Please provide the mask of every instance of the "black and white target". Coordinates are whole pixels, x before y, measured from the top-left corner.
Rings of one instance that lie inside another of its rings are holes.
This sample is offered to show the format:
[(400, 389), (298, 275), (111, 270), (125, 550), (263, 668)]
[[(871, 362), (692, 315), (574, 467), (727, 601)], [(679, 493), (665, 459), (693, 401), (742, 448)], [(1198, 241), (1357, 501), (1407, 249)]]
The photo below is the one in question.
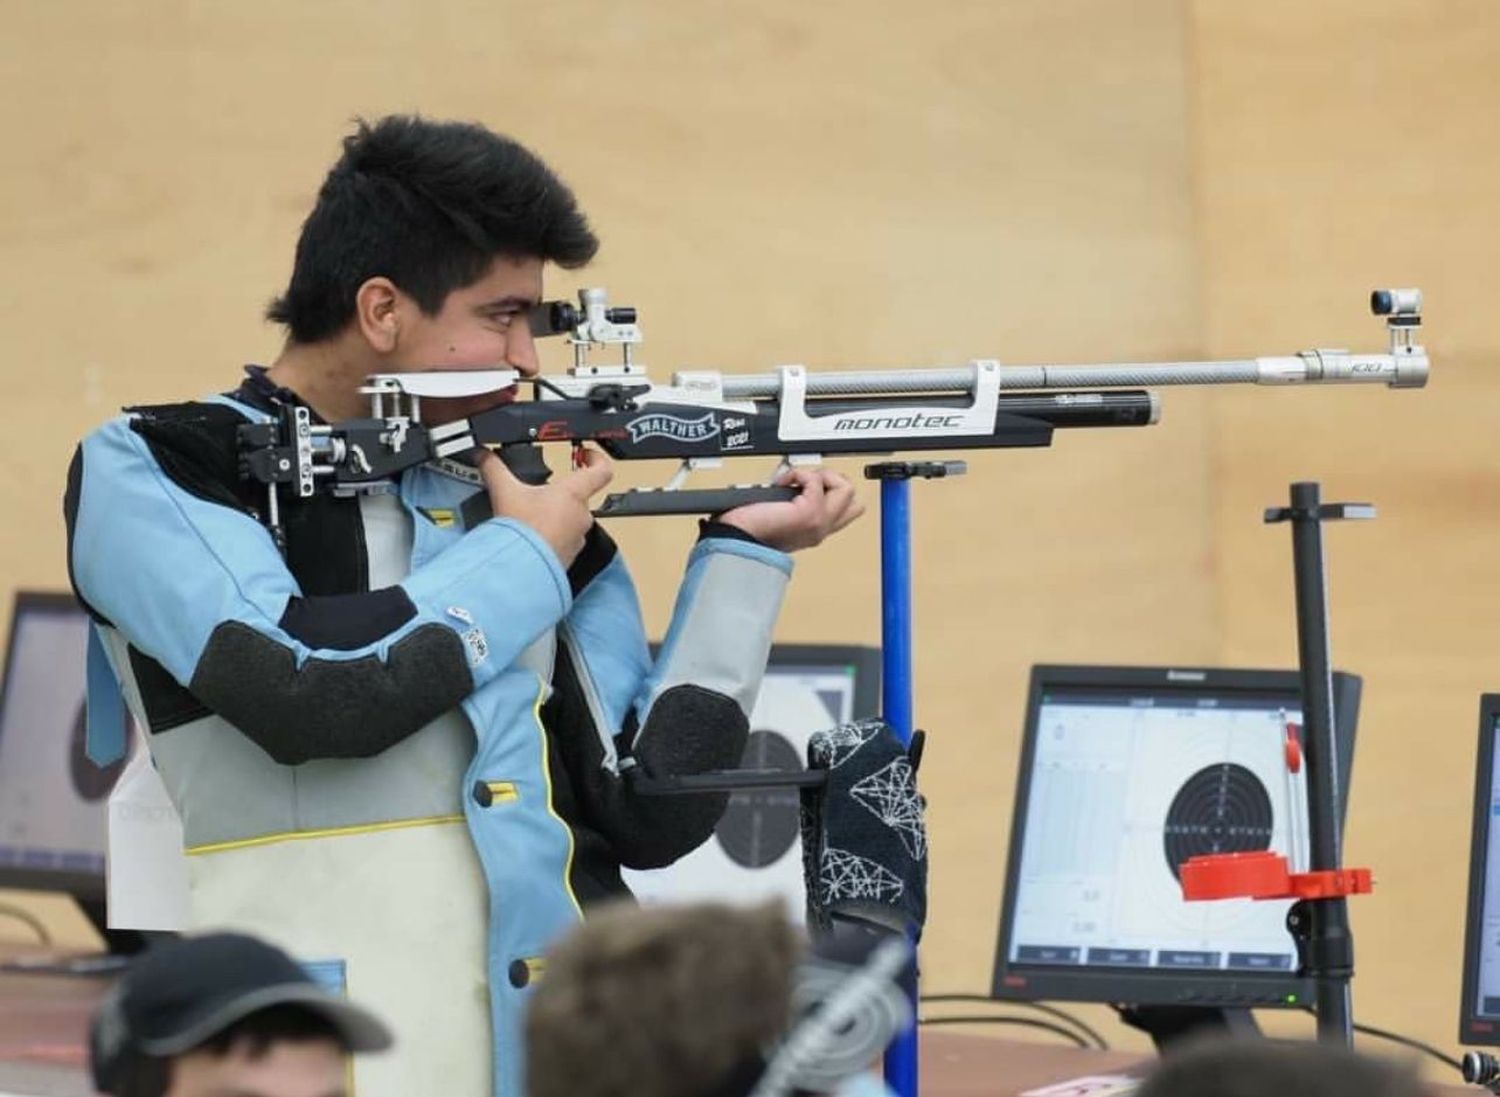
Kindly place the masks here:
[[(800, 835), (800, 795), (797, 787), (788, 787), (733, 792), (715, 832), (715, 838), (726, 856), (743, 868), (754, 870), (774, 864), (792, 850)], [(774, 730), (760, 729), (751, 732), (741, 762), (742, 769), (796, 772), (804, 768), (798, 749), (783, 735)]]
[(1102, 816), (1089, 832), (1108, 851), (1118, 851), (1118, 863), (1100, 858), (1122, 884), (1113, 891), (1108, 917), (1116, 932), (1164, 947), (1214, 952), (1229, 942), (1246, 942), (1245, 951), (1268, 951), (1282, 946), (1286, 903), (1233, 899), (1203, 903), (1183, 899), (1179, 867), (1192, 856), (1268, 851), (1287, 853), (1290, 784), (1283, 757), (1285, 720), (1275, 711), (1227, 709), (1218, 711), (1164, 710), (1137, 713), (1130, 725), (1136, 737), (1126, 765), (1115, 772), (1125, 789), (1123, 808), (1115, 813), (1103, 792), (1092, 792), (1077, 810)]
[(1163, 845), (1167, 866), (1175, 878), (1180, 878), (1180, 866), (1193, 856), (1269, 850), (1272, 843), (1274, 820), (1272, 800), (1263, 782), (1251, 769), (1231, 761), (1201, 768), (1186, 780), (1171, 801), (1163, 829)]

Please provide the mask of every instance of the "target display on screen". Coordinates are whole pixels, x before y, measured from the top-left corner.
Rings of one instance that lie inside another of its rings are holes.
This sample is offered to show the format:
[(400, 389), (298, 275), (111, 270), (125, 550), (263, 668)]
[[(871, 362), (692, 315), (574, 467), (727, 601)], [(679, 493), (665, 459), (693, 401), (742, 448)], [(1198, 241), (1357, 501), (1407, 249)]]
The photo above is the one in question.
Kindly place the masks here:
[(1164, 828), (1164, 852), (1169, 869), (1179, 881), (1181, 864), (1193, 856), (1269, 850), (1273, 835), (1273, 814), (1270, 794), (1254, 771), (1243, 765), (1227, 762), (1204, 768), (1191, 776), (1178, 791), (1168, 808)]
[[(1287, 856), (1293, 871), (1306, 870), (1308, 854), (1306, 766), (1288, 767), (1288, 736), (1303, 746), (1303, 717), (1297, 675), (1285, 672), (1179, 671), (1151, 668), (1033, 668), (995, 987), (1026, 998), (1034, 984), (1048, 987), (1048, 996), (1138, 1002), (1210, 1002), (1217, 992), (1200, 980), (1217, 980), (1225, 1001), (1266, 1004), (1278, 996), (1296, 999), (1298, 959), (1284, 920), (1290, 901), (1228, 900), (1190, 903), (1181, 896), (1180, 867), (1194, 856), (1270, 850)], [(1348, 708), (1357, 707), (1357, 679), (1338, 675)], [(1255, 979), (1281, 978), (1286, 990), (1254, 990)], [(1181, 988), (1182, 998), (1149, 990), (1152, 979)], [(1339, 782), (1347, 788), (1347, 735)]]

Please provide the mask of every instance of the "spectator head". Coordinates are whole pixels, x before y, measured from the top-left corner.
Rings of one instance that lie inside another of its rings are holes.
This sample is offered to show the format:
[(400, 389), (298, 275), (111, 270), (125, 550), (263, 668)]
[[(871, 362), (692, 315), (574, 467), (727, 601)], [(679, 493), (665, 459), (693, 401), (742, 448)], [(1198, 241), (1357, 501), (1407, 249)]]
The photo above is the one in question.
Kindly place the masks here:
[(526, 1022), (528, 1097), (690, 1097), (747, 1092), (765, 1066), (764, 1056), (788, 1026), (794, 968), (802, 950), (797, 935), (777, 903), (751, 908), (706, 903), (645, 908), (622, 904), (597, 913), (550, 952), (546, 970), (530, 1002)]
[(224, 933), (184, 939), (153, 949), (139, 958), (110, 990), (95, 1015), (90, 1030), (90, 1063), (96, 1089), (114, 1097), (190, 1097), (223, 1092), (268, 1097), (344, 1097), (347, 1054), (385, 1049), (392, 1042), (388, 1030), (373, 1015), (323, 990), (285, 953), (251, 937)]

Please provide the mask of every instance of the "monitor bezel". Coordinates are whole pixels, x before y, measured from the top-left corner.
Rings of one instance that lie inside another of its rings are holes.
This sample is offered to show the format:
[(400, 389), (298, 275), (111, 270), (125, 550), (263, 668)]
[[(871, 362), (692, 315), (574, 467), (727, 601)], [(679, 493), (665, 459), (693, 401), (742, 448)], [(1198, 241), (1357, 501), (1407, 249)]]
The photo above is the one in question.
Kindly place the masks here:
[[(1012, 819), (991, 994), (996, 999), (1025, 1001), (1060, 1000), (1159, 1005), (1299, 1008), (1315, 1000), (1313, 981), (1289, 973), (1217, 972), (1200, 974), (1093, 967), (1077, 968), (1013, 964), (1008, 960), (1041, 702), (1044, 691), (1057, 688), (1078, 688), (1255, 694), (1302, 692), (1297, 671), (1192, 667), (1156, 667), (1037, 665), (1031, 671)], [(1345, 819), (1362, 680), (1354, 674), (1333, 672), (1335, 736), (1340, 758), (1340, 788), (1345, 790), (1343, 809)]]
[[(805, 643), (777, 643), (768, 650), (767, 668), (787, 669), (802, 666), (822, 671), (837, 666), (848, 666), (854, 670), (854, 691), (852, 699), (852, 718), (856, 720), (879, 717), (882, 707), (883, 654), (879, 647), (853, 644)], [(660, 654), (662, 641), (651, 641), (649, 648), (653, 660)]]
[(852, 700), (852, 718), (856, 720), (877, 717), (881, 711), (881, 691), (883, 660), (881, 649), (870, 646), (849, 644), (775, 643), (770, 650), (766, 666), (784, 670), (805, 667), (821, 670), (836, 666), (848, 666), (854, 671), (854, 688)]
[(1459, 1041), (1464, 1045), (1500, 1046), (1500, 1018), (1482, 1016), (1474, 1005), (1479, 983), (1479, 948), (1483, 926), (1483, 912), (1490, 831), (1489, 818), (1495, 753), (1496, 723), (1500, 718), (1500, 693), (1485, 693), (1480, 696), (1478, 739), (1475, 767), (1475, 780), (1471, 832), (1468, 889), (1463, 952), (1459, 1020)]
[[(106, 894), (106, 878), (103, 872), (97, 874), (72, 870), (26, 868), (0, 866), (0, 888), (8, 888), (68, 893), (83, 903), (101, 903)], [(0, 681), (0, 718), (11, 685), (19, 625), (24, 615), (35, 613), (86, 614), (85, 610), (72, 594), (55, 591), (17, 590), (14, 596), (7, 638), (3, 677)], [(3, 719), (0, 719), (0, 735), (4, 732)]]

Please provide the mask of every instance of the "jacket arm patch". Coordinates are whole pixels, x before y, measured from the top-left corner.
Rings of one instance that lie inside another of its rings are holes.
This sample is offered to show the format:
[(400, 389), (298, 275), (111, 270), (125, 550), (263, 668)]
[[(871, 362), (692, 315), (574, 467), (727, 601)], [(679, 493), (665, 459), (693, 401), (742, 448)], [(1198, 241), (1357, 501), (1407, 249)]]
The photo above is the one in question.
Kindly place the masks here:
[[(634, 757), (638, 767), (651, 776), (687, 775), (738, 766), (748, 741), (748, 720), (734, 699), (697, 686), (683, 685), (671, 688), (659, 696), (646, 723), (635, 740)], [(703, 793), (683, 796), (631, 796), (644, 815), (660, 820), (651, 843), (630, 851), (631, 857), (621, 859), (630, 868), (654, 868), (670, 864), (704, 843), (712, 834), (728, 804), (728, 793)], [(663, 804), (659, 801), (681, 801), (676, 804)]]
[(422, 625), (391, 646), (384, 662), (375, 655), (340, 661), (310, 657), (298, 667), (294, 651), (241, 622), (227, 621), (215, 628), (188, 686), (193, 694), (258, 744), (278, 763), (290, 765), (314, 759), (370, 757), (397, 743), (455, 705), (474, 688), (462, 641), (451, 630), (439, 625)]

